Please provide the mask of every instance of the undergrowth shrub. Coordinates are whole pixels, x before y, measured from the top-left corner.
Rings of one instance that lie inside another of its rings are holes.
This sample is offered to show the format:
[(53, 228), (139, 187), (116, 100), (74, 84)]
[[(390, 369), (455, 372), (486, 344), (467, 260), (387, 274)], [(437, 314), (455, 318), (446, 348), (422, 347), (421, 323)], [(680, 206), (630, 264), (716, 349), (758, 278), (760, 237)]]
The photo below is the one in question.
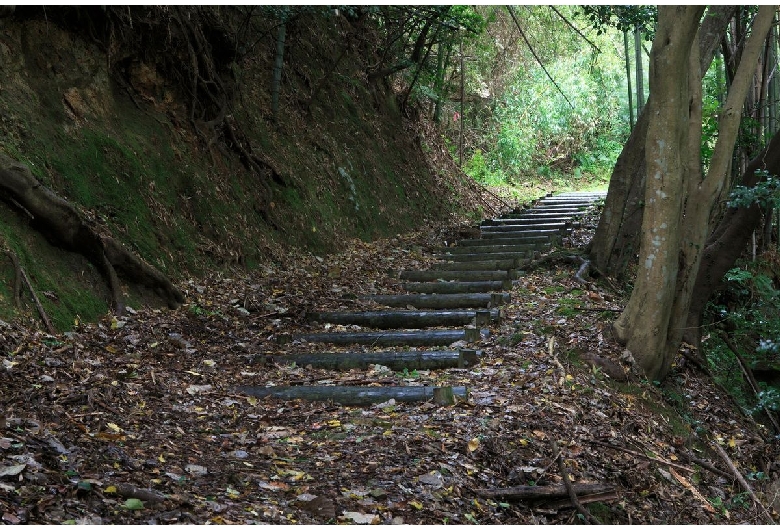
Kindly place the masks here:
[[(716, 381), (729, 391), (743, 408), (750, 413), (760, 413), (765, 407), (771, 410), (780, 410), (780, 289), (780, 255), (775, 249), (762, 254), (755, 262), (744, 263), (725, 274), (725, 290), (709, 305), (709, 314), (713, 322), (713, 332), (704, 344), (710, 369)], [(724, 341), (724, 332), (759, 380), (759, 394), (754, 396), (745, 379), (736, 356)]]

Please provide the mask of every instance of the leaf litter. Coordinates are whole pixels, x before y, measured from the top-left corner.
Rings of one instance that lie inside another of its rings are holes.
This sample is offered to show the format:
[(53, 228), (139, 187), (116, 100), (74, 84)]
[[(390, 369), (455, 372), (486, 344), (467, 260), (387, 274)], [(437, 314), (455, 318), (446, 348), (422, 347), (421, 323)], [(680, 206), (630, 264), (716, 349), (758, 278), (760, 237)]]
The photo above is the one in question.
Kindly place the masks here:
[[(534, 493), (563, 485), (562, 468), (573, 486), (605, 486), (600, 499), (586, 499), (592, 513), (609, 523), (711, 524), (764, 522), (761, 506), (748, 498), (710, 444), (721, 444), (772, 517), (777, 518), (778, 448), (764, 428), (738, 410), (729, 398), (690, 365), (677, 365), (661, 387), (632, 375), (626, 354), (610, 341), (610, 322), (624, 302), (624, 294), (598, 284), (582, 287), (569, 264), (536, 270), (517, 279), (502, 318), (481, 341), (482, 361), (472, 368), (397, 373), (380, 366), (341, 373), (262, 360), (294, 353), (325, 351), (369, 351), (371, 346), (335, 347), (324, 344), (279, 340), (286, 335), (343, 328), (306, 322), (306, 311), (366, 310), (374, 307), (361, 296), (402, 292), (396, 271), (429, 268), (437, 248), (460, 230), (452, 225), (369, 243), (354, 240), (343, 253), (322, 257), (295, 250), (255, 271), (216, 274), (183, 284), (189, 303), (178, 311), (137, 308), (94, 324), (79, 323), (73, 331), (54, 336), (13, 323), (0, 324), (0, 514), (4, 523), (191, 524), (315, 523), (496, 524), (570, 523), (580, 521), (567, 496), (518, 498), (496, 493), (512, 488)], [(235, 392), (240, 385), (275, 386), (305, 384), (468, 386), (470, 397), (451, 406), (390, 401), (366, 407), (346, 407), (331, 403), (260, 399)], [(582, 245), (592, 234), (592, 221), (571, 237), (570, 245)]]

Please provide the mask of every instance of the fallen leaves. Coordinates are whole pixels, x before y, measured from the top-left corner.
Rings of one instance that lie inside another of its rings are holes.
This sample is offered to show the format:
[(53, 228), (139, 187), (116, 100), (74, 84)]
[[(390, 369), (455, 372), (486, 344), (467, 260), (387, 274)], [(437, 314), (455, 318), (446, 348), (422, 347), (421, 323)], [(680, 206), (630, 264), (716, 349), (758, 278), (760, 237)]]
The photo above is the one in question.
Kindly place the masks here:
[[(340, 373), (304, 366), (278, 364), (271, 359), (293, 353), (345, 350), (301, 341), (279, 344), (279, 335), (325, 330), (303, 320), (305, 311), (366, 309), (359, 295), (399, 292), (398, 282), (387, 271), (428, 267), (431, 250), (443, 241), (433, 232), (372, 243), (354, 242), (349, 252), (319, 258), (295, 251), (282, 262), (264, 265), (253, 274), (215, 275), (188, 283), (189, 305), (175, 312), (141, 308), (55, 337), (18, 327), (0, 328), (3, 366), (0, 370), (0, 512), (5, 523), (98, 522), (102, 524), (174, 523), (429, 524), (460, 523), (526, 524), (570, 522), (570, 508), (499, 502), (476, 496), (475, 491), (516, 486), (561, 485), (547, 439), (556, 438), (574, 484), (606, 483), (618, 489), (621, 501), (602, 500), (618, 523), (722, 523), (696, 495), (728, 501), (737, 492), (718, 475), (697, 468), (695, 482), (685, 456), (696, 443), (695, 432), (679, 427), (659, 388), (626, 381), (619, 388), (601, 371), (579, 361), (578, 352), (590, 352), (627, 366), (605, 335), (609, 322), (597, 311), (583, 311), (562, 319), (561, 308), (613, 305), (614, 296), (594, 286), (585, 291), (571, 280), (572, 271), (557, 268), (526, 275), (515, 281), (513, 302), (502, 308), (503, 318), (479, 344), (483, 354), (477, 364), (465, 368), (395, 372), (382, 365)], [(291, 386), (306, 384), (469, 386), (471, 397), (446, 407), (430, 402), (411, 404), (391, 400), (368, 407), (262, 399), (232, 392), (237, 385)], [(746, 466), (773, 452), (755, 441), (750, 422), (743, 422), (717, 390), (687, 371), (678, 383), (680, 395), (692, 396), (687, 414), (701, 429), (712, 428)], [(730, 522), (752, 521), (751, 507), (729, 507)], [(349, 351), (373, 351), (369, 345)], [(625, 450), (607, 449), (599, 441)]]

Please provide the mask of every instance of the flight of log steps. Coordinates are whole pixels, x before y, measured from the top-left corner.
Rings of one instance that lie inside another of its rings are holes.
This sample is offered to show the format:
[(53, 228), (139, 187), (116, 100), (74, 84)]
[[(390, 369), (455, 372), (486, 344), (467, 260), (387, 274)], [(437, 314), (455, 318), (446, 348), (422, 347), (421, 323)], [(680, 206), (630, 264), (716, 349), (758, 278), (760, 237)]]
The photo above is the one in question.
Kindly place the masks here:
[[(388, 308), (383, 310), (355, 312), (313, 312), (306, 316), (311, 323), (361, 326), (378, 331), (309, 333), (287, 336), (286, 340), (339, 345), (367, 345), (371, 347), (410, 347), (441, 348), (457, 343), (469, 346), (456, 349), (436, 349), (396, 351), (305, 353), (276, 356), (259, 355), (255, 362), (295, 363), (299, 365), (334, 370), (366, 369), (374, 365), (386, 366), (393, 371), (468, 368), (480, 363), (481, 352), (477, 348), (483, 333), (500, 318), (500, 307), (509, 301), (512, 283), (521, 267), (541, 252), (556, 244), (576, 226), (577, 218), (605, 194), (572, 192), (541, 198), (528, 208), (484, 221), (480, 228), (481, 237), (459, 241), (457, 246), (442, 249), (430, 270), (409, 270), (400, 272), (401, 287), (409, 294), (372, 296), (365, 299)], [(240, 387), (239, 392), (259, 397), (332, 401), (344, 405), (364, 405), (394, 399), (398, 401), (416, 401), (432, 399), (441, 404), (451, 404), (456, 397), (465, 399), (469, 391), (464, 387), (385, 386), (279, 386), (275, 387)], [(445, 326), (450, 329), (426, 329)]]

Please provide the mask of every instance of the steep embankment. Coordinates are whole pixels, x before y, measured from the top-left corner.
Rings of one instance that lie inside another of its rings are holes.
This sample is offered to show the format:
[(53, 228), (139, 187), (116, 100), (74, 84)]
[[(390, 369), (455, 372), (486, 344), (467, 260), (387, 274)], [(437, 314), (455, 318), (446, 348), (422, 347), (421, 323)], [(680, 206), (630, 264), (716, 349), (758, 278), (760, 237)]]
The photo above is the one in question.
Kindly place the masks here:
[[(366, 20), (314, 13), (289, 20), (279, 112), (275, 121), (271, 113), (271, 76), (274, 54), (273, 19), (252, 49), (229, 53), (202, 11), (131, 10), (66, 8), (18, 8), (12, 16), (1, 19), (0, 62), (4, 77), (0, 94), (0, 151), (27, 165), (40, 182), (75, 205), (95, 232), (115, 237), (137, 254), (175, 280), (216, 267), (255, 265), (274, 258), (280, 245), (294, 245), (325, 253), (352, 237), (368, 239), (404, 231), (427, 220), (445, 219), (475, 202), (475, 190), (455, 168), (436, 169), (430, 160), (448, 158), (432, 136), (402, 116), (389, 85), (365, 80), (366, 62), (371, 60), (371, 35)], [(57, 327), (66, 329), (77, 318), (91, 320), (108, 311), (111, 294), (99, 268), (78, 254), (60, 250), (35, 229), (35, 218), (8, 197), (0, 205), (0, 245), (4, 266), (0, 268), (0, 319), (14, 316), (13, 285), (20, 270), (12, 266), (11, 254), (15, 254)], [(186, 43), (210, 45), (212, 67), (200, 66), (199, 75), (225, 85), (222, 105), (206, 105), (208, 88), (197, 85), (189, 94), (182, 78), (186, 73)], [(129, 283), (122, 283), (130, 304), (153, 300)], [(231, 28), (228, 15), (218, 28), (227, 34)], [(33, 313), (33, 305), (22, 298), (22, 312)]]

